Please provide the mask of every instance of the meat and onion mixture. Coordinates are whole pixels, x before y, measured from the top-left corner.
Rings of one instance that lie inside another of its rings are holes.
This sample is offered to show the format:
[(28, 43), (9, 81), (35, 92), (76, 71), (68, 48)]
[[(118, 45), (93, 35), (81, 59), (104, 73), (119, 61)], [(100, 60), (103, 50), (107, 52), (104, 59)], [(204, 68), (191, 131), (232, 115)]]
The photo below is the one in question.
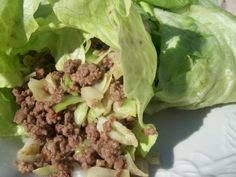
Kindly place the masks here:
[[(96, 54), (98, 59), (94, 60), (83, 61), (79, 59), (69, 59), (64, 62), (64, 69), (58, 72), (52, 64), (53, 58), (49, 53), (41, 53), (31, 52), (27, 54), (32, 58), (37, 57), (41, 57), (38, 63), (32, 63), (32, 74), (26, 78), (26, 83), (21, 87), (13, 89), (13, 93), (20, 108), (15, 114), (14, 121), (25, 134), (24, 142), (24, 146), (18, 151), (16, 163), (19, 171), (24, 174), (33, 172), (37, 175), (44, 175), (52, 177), (71, 177), (74, 168), (87, 169), (94, 167), (101, 167), (112, 170), (117, 177), (122, 175), (128, 167), (127, 159), (131, 159), (127, 155), (128, 149), (139, 146), (135, 134), (131, 131), (137, 116), (136, 104), (134, 100), (126, 98), (123, 86), (123, 77), (118, 54), (104, 46), (96, 40), (90, 49)], [(150, 130), (149, 133), (155, 133)]]

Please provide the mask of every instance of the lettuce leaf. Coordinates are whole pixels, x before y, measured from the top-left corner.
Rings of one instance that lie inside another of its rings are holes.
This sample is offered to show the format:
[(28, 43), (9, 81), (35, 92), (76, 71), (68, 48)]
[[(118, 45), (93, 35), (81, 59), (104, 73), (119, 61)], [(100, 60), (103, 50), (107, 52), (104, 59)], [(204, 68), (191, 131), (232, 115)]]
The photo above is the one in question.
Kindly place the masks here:
[[(86, 32), (93, 35), (101, 40), (114, 49), (121, 52), (121, 63), (124, 74), (124, 82), (125, 92), (128, 97), (137, 101), (138, 105), (139, 127), (143, 128), (143, 111), (153, 95), (152, 83), (154, 81), (157, 63), (157, 55), (149, 35), (146, 31), (140, 15), (136, 12), (135, 8), (125, 1), (115, 0), (95, 0), (91, 1), (81, 0), (73, 0), (69, 1), (61, 0), (56, 2), (54, 8), (53, 6), (54, 11), (60, 22), (68, 27), (72, 27)], [(139, 141), (139, 146), (143, 151), (148, 152), (154, 142), (147, 141), (142, 138)], [(140, 144), (146, 143), (146, 147), (144, 150)], [(131, 60), (136, 62), (130, 62)]]
[(9, 88), (22, 85), (23, 81), (22, 71), (24, 70), (24, 66), (21, 65), (17, 56), (13, 55), (7, 55), (6, 53), (2, 52), (0, 52), (0, 88), (4, 88), (5, 87)]
[(236, 100), (236, 81), (235, 77), (236, 73), (236, 47), (236, 17), (215, 6), (210, 6), (206, 7), (194, 5), (187, 11), (181, 15), (157, 9), (154, 10), (154, 14), (160, 23), (161, 33), (161, 52), (158, 73), (158, 80), (154, 98), (148, 110), (152, 110), (156, 111), (168, 107), (176, 107), (186, 109), (195, 109), (210, 106), (217, 104), (235, 102)]
[[(84, 47), (85, 42), (93, 37), (98, 38), (111, 47), (111, 49), (119, 54), (124, 75), (124, 86), (127, 97), (136, 101), (139, 120), (138, 127), (141, 129), (137, 132), (141, 132), (144, 127), (143, 118), (143, 113), (146, 106), (154, 94), (152, 84), (155, 78), (157, 63), (157, 55), (150, 36), (146, 31), (141, 17), (132, 4), (131, 0), (126, 1), (122, 0), (95, 0), (91, 1), (83, 0), (57, 0), (53, 1), (41, 0), (36, 1), (30, 0), (24, 1), (25, 5), (21, 3), (15, 4), (14, 9), (15, 16), (10, 20), (20, 18), (21, 24), (17, 29), (22, 30), (22, 34), (16, 39), (19, 44), (15, 45), (10, 43), (4, 47), (9, 48), (9, 52), (5, 55), (5, 49), (0, 56), (4, 59), (0, 59), (0, 69), (6, 66), (7, 70), (0, 70), (1, 87), (13, 87), (22, 84), (21, 72), (23, 69), (16, 57), (18, 53), (24, 54), (31, 50), (41, 51), (48, 48), (56, 60), (56, 68), (61, 71), (64, 61), (70, 58), (81, 59), (84, 63), (86, 50)], [(143, 137), (139, 139), (139, 148), (143, 155), (148, 152), (154, 142), (146, 141)], [(7, 36), (3, 40), (12, 42), (13, 40)], [(8, 28), (14, 31), (14, 23)], [(13, 6), (13, 4), (4, 1), (9, 6)], [(5, 117), (12, 121), (13, 114), (11, 118)], [(8, 11), (13, 9), (13, 7), (9, 7)], [(27, 15), (23, 16), (24, 12)]]
[(11, 90), (6, 88), (1, 88), (0, 91), (0, 135), (3, 136), (10, 136), (10, 135), (14, 136), (16, 132), (16, 127), (13, 123), (13, 118), (15, 113), (18, 108), (15, 102), (13, 95), (11, 94)]
[(41, 0), (21, 0), (13, 1), (5, 0), (1, 0), (0, 15), (0, 27), (1, 25), (0, 32), (0, 50), (4, 51), (8, 50), (13, 47), (18, 47), (27, 42), (27, 41), (31, 35), (38, 27), (38, 25), (35, 20), (33, 16), (37, 9), (39, 5), (40, 1)]
[(198, 1), (196, 0), (143, 0), (143, 1), (155, 6), (161, 7), (162, 8), (169, 9), (180, 8), (194, 3)]

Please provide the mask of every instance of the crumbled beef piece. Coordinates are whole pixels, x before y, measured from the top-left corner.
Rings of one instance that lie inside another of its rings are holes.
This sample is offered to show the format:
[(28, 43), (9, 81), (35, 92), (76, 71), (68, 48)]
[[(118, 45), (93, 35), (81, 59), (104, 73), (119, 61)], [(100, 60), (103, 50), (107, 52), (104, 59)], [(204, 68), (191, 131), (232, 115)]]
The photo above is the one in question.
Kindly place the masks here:
[(34, 164), (32, 163), (22, 162), (18, 162), (17, 165), (18, 169), (22, 174), (26, 174), (32, 172), (35, 168)]
[(56, 137), (52, 140), (47, 140), (47, 143), (43, 146), (42, 151), (43, 156), (45, 161), (48, 162), (49, 162), (59, 170), (59, 173), (57, 174), (56, 175), (60, 174), (60, 173), (70, 175), (70, 172), (73, 168), (73, 164), (72, 164), (74, 160), (72, 156), (73, 156), (74, 152), (74, 149), (69, 146), (68, 145), (67, 138), (58, 135), (57, 137)]
[(104, 43), (100, 40), (96, 38), (92, 38), (91, 42), (92, 40), (91, 48), (93, 48), (99, 50), (108, 50), (109, 48), (109, 46)]
[(55, 104), (60, 103), (65, 93), (63, 88), (60, 86), (59, 85), (53, 94), (52, 97), (52, 104)]
[(147, 128), (145, 128), (143, 129), (144, 133), (146, 136), (158, 134), (157, 133), (156, 131), (155, 128), (149, 127)]
[(81, 85), (80, 87), (79, 83), (75, 82), (74, 81), (69, 89), (69, 92), (75, 92), (80, 93)]
[(55, 82), (57, 86), (60, 86), (62, 78), (63, 78), (63, 73), (58, 71), (53, 71), (51, 74), (52, 78)]
[(107, 57), (105, 58), (99, 63), (105, 70), (106, 71), (110, 70), (112, 67), (114, 63), (113, 63), (112, 59), (111, 59)]
[(93, 144), (94, 143), (98, 140), (100, 135), (96, 127), (96, 124), (89, 124), (88, 126), (87, 124), (86, 131), (87, 137), (92, 140)]
[(105, 160), (97, 159), (96, 162), (96, 166), (103, 167), (107, 166), (106, 165), (106, 161)]
[(118, 156), (115, 161), (114, 164), (114, 169), (118, 170), (123, 168), (125, 164), (125, 160), (124, 156)]
[(12, 91), (13, 94), (16, 98), (16, 103), (20, 105), (26, 98), (26, 97), (31, 96), (32, 96), (32, 93), (29, 89), (25, 90), (24, 90), (20, 88), (14, 88)]
[(78, 162), (79, 162), (80, 166), (83, 168), (88, 168), (95, 165), (96, 163), (96, 159), (98, 158), (98, 154), (97, 154), (96, 150), (91, 147), (86, 147), (86, 149), (85, 149), (80, 153), (78, 153), (74, 155), (74, 159)]
[(107, 165), (106, 167), (111, 168), (113, 168), (116, 160), (120, 155), (121, 157), (121, 152), (120, 145), (119, 143), (113, 140), (112, 140), (106, 136), (105, 135), (101, 135), (101, 137), (97, 142), (96, 144), (92, 144), (92, 147), (96, 150), (100, 157), (106, 161)]
[(123, 102), (123, 100), (125, 96), (124, 93), (123, 86), (120, 81), (117, 81), (113, 82), (110, 86), (109, 92), (111, 96), (111, 99), (114, 101), (116, 101), (120, 103), (121, 105)]
[(112, 122), (114, 121), (110, 119), (104, 123), (103, 126), (104, 132), (108, 133), (109, 132), (112, 130)]
[(31, 163), (27, 162), (21, 162), (17, 161), (15, 162), (17, 166), (19, 171), (23, 174), (25, 174), (29, 173), (38, 168), (48, 165), (48, 164), (44, 162), (41, 160), (40, 161), (36, 161)]
[(26, 113), (25, 115), (22, 109), (19, 109), (15, 114), (14, 118), (14, 122), (18, 124), (22, 124), (23, 122), (27, 117)]
[(67, 74), (72, 74), (76, 72), (78, 68), (81, 63), (81, 61), (79, 60), (67, 60), (64, 64), (64, 72)]
[(45, 77), (44, 76), (46, 75), (46, 72), (44, 68), (35, 68), (36, 76), (37, 79), (41, 79)]
[(104, 70), (103, 70), (97, 65), (92, 63), (90, 64), (84, 64), (80, 65), (76, 73), (72, 74), (72, 78), (71, 76), (73, 82), (79, 83), (79, 84), (81, 87), (90, 86), (94, 84), (102, 78), (104, 74)]
[(59, 172), (50, 176), (51, 177), (71, 177), (70, 173), (67, 171), (62, 170), (64, 171), (59, 171)]

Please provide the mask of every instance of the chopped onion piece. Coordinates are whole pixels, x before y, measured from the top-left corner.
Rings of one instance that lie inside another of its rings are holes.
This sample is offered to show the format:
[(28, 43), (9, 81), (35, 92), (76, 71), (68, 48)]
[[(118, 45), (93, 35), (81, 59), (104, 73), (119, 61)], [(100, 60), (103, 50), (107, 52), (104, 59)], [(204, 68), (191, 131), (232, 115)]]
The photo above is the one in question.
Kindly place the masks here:
[(109, 93), (107, 91), (107, 94), (106, 92), (102, 101), (102, 105), (103, 104), (105, 108), (105, 113), (104, 111), (103, 115), (107, 115), (112, 111), (112, 107), (113, 101), (112, 101)]
[(77, 125), (81, 126), (84, 122), (85, 122), (88, 110), (88, 107), (86, 103), (81, 103), (81, 105), (80, 103), (74, 113), (74, 119)]
[(52, 78), (52, 74), (50, 73), (46, 76), (45, 80), (46, 80), (48, 90), (50, 94), (54, 94), (55, 91), (57, 87), (55, 80)]
[(103, 97), (103, 93), (96, 89), (92, 87), (85, 87), (81, 88), (81, 95), (82, 99), (84, 99), (90, 108), (91, 107), (95, 107), (95, 105), (101, 101)]
[(40, 158), (41, 158), (40, 149), (40, 142), (39, 140), (35, 140), (30, 138), (27, 138), (25, 143), (23, 147), (17, 152), (17, 159), (18, 161), (27, 162), (33, 162)]
[(87, 177), (88, 170), (86, 169), (82, 169), (79, 167), (75, 167), (71, 174), (72, 177)]
[(125, 156), (126, 162), (128, 166), (129, 171), (130, 169), (131, 174), (143, 177), (148, 177), (148, 175), (149, 174), (145, 173), (139, 169), (138, 168), (135, 164), (129, 153), (128, 152)]
[(96, 107), (92, 108), (89, 110), (87, 118), (89, 124), (90, 123), (95, 122), (98, 117), (102, 115), (105, 111), (105, 108), (104, 107), (100, 102)]
[(112, 80), (112, 75), (108, 73), (106, 73), (103, 78), (103, 80), (93, 86), (94, 88), (98, 90), (102, 93), (104, 94), (108, 89)]
[(29, 89), (32, 91), (34, 98), (38, 101), (43, 101), (41, 102), (49, 101), (51, 98), (50, 94), (46, 92), (44, 88), (47, 84), (47, 83), (45, 79), (39, 80), (35, 80), (37, 79), (30, 78), (30, 80), (28, 84)]
[[(135, 147), (139, 146), (138, 145), (138, 143), (137, 139), (132, 131), (125, 127), (124, 125), (117, 121), (113, 121), (112, 124), (112, 129), (109, 133), (108, 131), (108, 136), (112, 139), (122, 144), (127, 145), (131, 145)], [(101, 116), (98, 120), (97, 124), (97, 128), (99, 132), (102, 132), (103, 130), (103, 124), (107, 121), (109, 121), (106, 118), (102, 117)]]
[(39, 176), (47, 176), (52, 174), (57, 173), (58, 169), (57, 171), (57, 168), (51, 165), (50, 165), (43, 167), (35, 169), (34, 171), (33, 169), (33, 173)]
[(137, 109), (136, 102), (135, 100), (128, 99), (127, 98), (121, 106), (120, 105), (118, 102), (115, 102), (113, 105), (113, 110), (115, 114), (116, 117), (121, 118), (126, 118), (130, 116), (136, 117), (137, 113)]

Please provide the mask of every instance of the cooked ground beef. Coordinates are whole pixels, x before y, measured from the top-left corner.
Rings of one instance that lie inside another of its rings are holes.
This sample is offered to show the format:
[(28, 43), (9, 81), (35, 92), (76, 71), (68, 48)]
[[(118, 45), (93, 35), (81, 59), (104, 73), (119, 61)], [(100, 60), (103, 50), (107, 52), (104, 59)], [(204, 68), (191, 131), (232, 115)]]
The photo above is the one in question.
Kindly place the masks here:
[[(43, 144), (41, 151), (43, 158), (43, 162), (57, 167), (61, 171), (56, 175), (69, 177), (72, 169), (72, 164), (75, 162), (79, 163), (82, 168), (87, 168), (93, 166), (100, 166), (119, 170), (123, 168), (126, 163), (122, 154), (121, 148), (119, 143), (109, 138), (106, 133), (111, 132), (111, 124), (113, 120), (107, 121), (104, 125), (104, 132), (100, 133), (97, 131), (96, 124), (90, 124), (83, 127), (78, 127), (74, 121), (74, 112), (77, 106), (70, 106), (67, 110), (57, 113), (52, 109), (53, 103), (44, 103), (36, 101), (29, 90), (14, 89), (13, 92), (21, 108), (19, 109), (15, 115), (14, 122), (25, 126), (27, 131), (34, 137), (40, 139)], [(34, 163), (23, 163), (19, 162), (18, 164), (19, 172), (27, 173), (41, 166)], [(85, 139), (90, 140), (91, 144), (86, 147), (82, 153), (75, 154), (76, 149), (83, 144)]]
[(71, 76), (73, 82), (78, 83), (81, 87), (90, 86), (94, 84), (100, 80), (103, 76), (104, 74), (104, 70), (102, 70), (100, 66), (92, 63), (90, 64), (84, 64), (80, 65), (76, 73), (72, 74), (72, 78)]
[(123, 158), (121, 148), (119, 143), (115, 141), (110, 139), (105, 132), (101, 133), (98, 132), (96, 128), (96, 124), (91, 124), (86, 127), (86, 131), (87, 137), (91, 141), (91, 145), (85, 148), (83, 152), (79, 154), (74, 154), (74, 159), (79, 162), (82, 167), (89, 167), (94, 166), (94, 165), (107, 167), (117, 169), (115, 170), (121, 169), (124, 167), (125, 163), (124, 156)]
[(19, 171), (23, 174), (26, 174), (31, 172), (35, 169), (36, 169), (35, 165), (33, 163), (21, 162), (17, 162), (17, 166)]
[(117, 159), (117, 158), (122, 157), (121, 152), (121, 148), (119, 143), (115, 141), (110, 139), (105, 133), (102, 133), (100, 136), (100, 138), (97, 142), (92, 144), (92, 147), (96, 150), (100, 157), (106, 161), (106, 167), (110, 168), (114, 168), (115, 167), (114, 165)]
[(32, 163), (26, 162), (16, 162), (16, 166), (17, 166), (19, 171), (24, 174), (25, 174), (29, 173), (38, 168), (48, 165), (47, 163), (42, 161), (43, 160), (40, 160)]
[[(56, 88), (51, 90), (46, 86), (45, 90), (52, 95), (53, 101), (47, 102), (40, 102), (35, 99), (32, 93), (28, 88), (26, 83), (24, 87), (13, 89), (13, 93), (16, 98), (16, 102), (20, 105), (20, 109), (15, 113), (14, 122), (25, 127), (27, 132), (34, 138), (38, 139), (42, 142), (41, 153), (43, 157), (40, 162), (27, 163), (23, 162), (17, 162), (18, 169), (23, 173), (28, 173), (37, 168), (47, 165), (53, 165), (60, 171), (56, 174), (51, 175), (51, 177), (69, 177), (74, 163), (78, 163), (83, 168), (87, 168), (93, 166), (99, 166), (118, 170), (117, 171), (117, 177), (119, 176), (122, 168), (125, 167), (125, 160), (122, 154), (121, 145), (117, 142), (109, 138), (107, 134), (112, 130), (112, 120), (107, 121), (104, 125), (104, 132), (101, 133), (97, 131), (96, 124), (88, 124), (85, 122), (81, 127), (77, 126), (74, 120), (74, 112), (77, 107), (77, 105), (68, 106), (67, 109), (57, 113), (53, 110), (53, 106), (61, 101), (63, 95), (72, 92), (80, 92), (81, 87), (91, 86), (101, 80), (105, 72), (109, 70), (113, 65), (112, 61), (108, 57), (98, 64), (81, 64), (80, 60), (68, 60), (64, 65), (64, 72), (59, 72), (50, 67), (46, 60), (39, 61), (42, 62), (32, 66), (37, 74), (37, 79), (43, 79), (50, 70), (52, 78), (56, 85)], [(124, 96), (122, 83), (119, 81), (115, 81), (111, 86), (109, 91), (113, 101), (122, 102)], [(65, 74), (71, 78), (72, 84), (69, 91), (63, 89), (62, 84)], [(42, 58), (51, 60), (50, 56), (33, 53), (30, 55), (35, 55)], [(104, 44), (98, 42), (97, 44), (93, 43), (94, 47), (99, 48), (104, 48)], [(82, 148), (80, 153), (76, 153), (81, 146)], [(49, 67), (44, 68), (46, 62)]]
[(145, 128), (143, 129), (144, 133), (146, 136), (153, 135), (157, 134), (156, 129), (155, 129), (151, 127), (147, 128)]
[(105, 71), (107, 71), (111, 69), (114, 63), (113, 63), (112, 59), (111, 59), (107, 57), (103, 59), (99, 64), (103, 67)]
[(64, 171), (59, 171), (59, 172), (50, 176), (51, 177), (71, 177), (70, 173), (66, 171), (62, 170)]
[(64, 64), (64, 72), (67, 74), (71, 74), (75, 73), (78, 69), (78, 68), (81, 63), (81, 61), (79, 60), (67, 60)]
[(117, 81), (113, 82), (110, 86), (109, 92), (111, 96), (111, 99), (114, 101), (116, 101), (120, 103), (121, 105), (123, 102), (123, 101), (125, 94), (124, 96), (123, 85), (120, 81)]

